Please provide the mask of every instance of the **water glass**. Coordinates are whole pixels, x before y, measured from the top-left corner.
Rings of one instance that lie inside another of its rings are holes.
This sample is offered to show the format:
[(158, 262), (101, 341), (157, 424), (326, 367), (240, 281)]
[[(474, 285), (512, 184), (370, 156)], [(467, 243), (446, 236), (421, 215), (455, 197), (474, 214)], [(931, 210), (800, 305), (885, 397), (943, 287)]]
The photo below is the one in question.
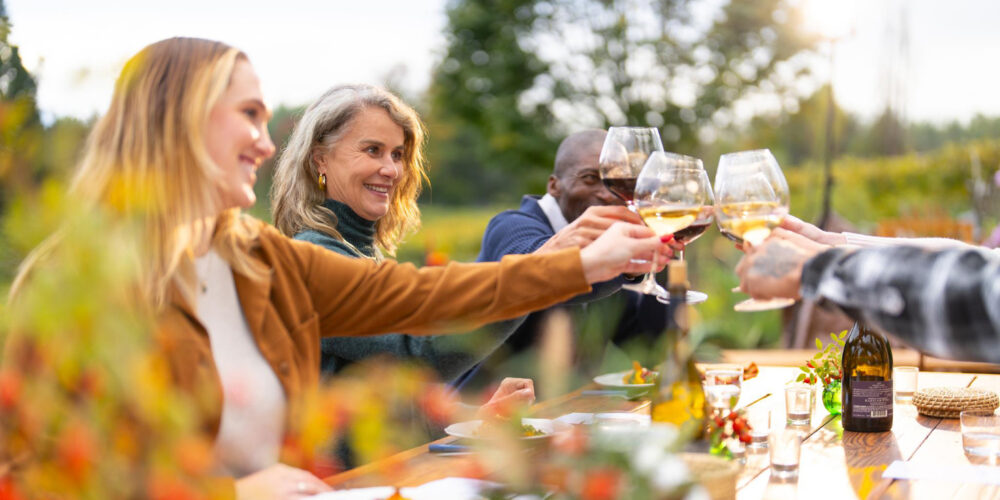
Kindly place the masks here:
[(747, 421), (751, 428), (749, 432), (751, 440), (748, 446), (751, 450), (761, 450), (767, 448), (768, 437), (771, 431), (772, 413), (771, 409), (761, 405), (759, 406), (752, 406), (747, 409)]
[(788, 425), (808, 425), (811, 423), (812, 413), (815, 403), (815, 391), (811, 385), (803, 384), (791, 384), (785, 387), (786, 418)]
[(960, 412), (960, 419), (963, 447), (966, 455), (972, 463), (980, 464), (997, 465), (1000, 457), (1000, 416), (989, 410), (969, 410)]
[(803, 435), (800, 431), (785, 427), (770, 434), (768, 440), (772, 477), (779, 479), (796, 478), (798, 474), (801, 445)]
[(706, 370), (703, 384), (707, 402), (712, 410), (725, 410), (723, 413), (733, 410), (737, 405), (741, 392), (741, 386), (743, 374), (743, 368), (738, 365), (720, 365), (713, 366)]
[(917, 384), (919, 371), (918, 367), (908, 366), (898, 366), (893, 369), (893, 382), (896, 400), (904, 402), (912, 400), (914, 394), (917, 388)]

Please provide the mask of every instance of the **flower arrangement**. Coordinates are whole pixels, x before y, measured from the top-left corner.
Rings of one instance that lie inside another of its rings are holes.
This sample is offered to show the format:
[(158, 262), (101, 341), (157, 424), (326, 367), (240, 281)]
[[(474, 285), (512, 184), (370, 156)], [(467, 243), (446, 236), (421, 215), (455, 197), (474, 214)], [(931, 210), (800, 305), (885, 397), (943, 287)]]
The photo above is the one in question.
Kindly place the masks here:
[(799, 369), (803, 372), (798, 374), (796, 381), (812, 385), (817, 384), (822, 384), (823, 390), (822, 399), (824, 406), (831, 415), (839, 415), (841, 411), (841, 381), (843, 374), (841, 363), (842, 349), (848, 332), (844, 330), (838, 334), (830, 333), (831, 341), (825, 345), (820, 340), (816, 338), (817, 353)]
[(751, 443), (751, 437), (749, 433), (752, 428), (746, 418), (744, 410), (736, 410), (724, 415), (715, 411), (708, 420), (708, 430), (709, 450), (711, 454), (731, 459), (735, 457), (729, 443), (738, 442), (743, 445)]
[(797, 376), (796, 381), (811, 384), (822, 383), (825, 388), (835, 381), (839, 382), (842, 377), (841, 352), (847, 333), (846, 329), (839, 334), (831, 333), (831, 342), (825, 345), (819, 339), (815, 340), (818, 351), (809, 361), (799, 367), (802, 372)]

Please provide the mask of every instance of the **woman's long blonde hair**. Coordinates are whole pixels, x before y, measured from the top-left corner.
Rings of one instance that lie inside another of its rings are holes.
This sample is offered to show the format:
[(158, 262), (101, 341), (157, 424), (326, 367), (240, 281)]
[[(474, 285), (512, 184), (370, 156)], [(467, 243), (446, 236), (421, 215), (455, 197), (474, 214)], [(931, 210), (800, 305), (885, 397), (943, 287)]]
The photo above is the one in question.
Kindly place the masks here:
[(371, 85), (344, 85), (331, 88), (306, 110), (289, 139), (277, 165), (271, 195), (274, 222), (279, 231), (290, 237), (304, 230), (312, 229), (344, 241), (337, 228), (336, 216), (322, 205), (327, 195), (318, 185), (318, 171), (313, 159), (316, 155), (326, 154), (335, 147), (345, 134), (353, 121), (364, 109), (372, 107), (384, 109), (404, 133), (403, 173), (393, 191), (387, 214), (376, 222), (375, 243), (382, 252), (393, 255), (403, 237), (420, 227), (420, 213), (416, 201), (421, 191), (423, 182), (428, 181), (423, 153), (425, 134), (423, 124), (415, 111), (390, 92)]
[[(237, 61), (246, 59), (244, 52), (220, 42), (191, 38), (170, 38), (147, 46), (127, 62), (117, 80), (109, 109), (96, 123), (88, 138), (82, 158), (70, 188), (71, 199), (82, 204), (84, 208), (102, 210), (136, 223), (140, 288), (156, 311), (164, 308), (172, 286), (192, 303), (195, 285), (192, 250), (208, 230), (213, 230), (212, 246), (239, 272), (257, 279), (263, 271), (249, 258), (249, 251), (258, 235), (259, 223), (241, 217), (237, 208), (219, 213), (218, 202), (219, 168), (210, 158), (204, 142), (204, 134), (210, 111), (227, 87)], [(36, 250), (24, 263), (12, 289), (13, 295), (45, 250)], [(56, 244), (57, 235), (39, 249)], [(215, 224), (201, 222), (216, 215)]]

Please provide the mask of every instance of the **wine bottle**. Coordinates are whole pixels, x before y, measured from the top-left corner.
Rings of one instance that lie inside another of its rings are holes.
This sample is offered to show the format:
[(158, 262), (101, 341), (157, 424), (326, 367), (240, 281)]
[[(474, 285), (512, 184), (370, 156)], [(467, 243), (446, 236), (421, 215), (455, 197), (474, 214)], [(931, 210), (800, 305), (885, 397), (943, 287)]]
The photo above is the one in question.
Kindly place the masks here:
[(842, 423), (845, 430), (863, 432), (881, 432), (888, 431), (892, 428), (893, 411), (892, 353), (886, 338), (874, 330), (859, 322), (854, 325), (845, 341), (842, 360)]
[(654, 422), (666, 422), (677, 426), (682, 436), (694, 439), (700, 437), (703, 433), (705, 417), (705, 397), (699, 373), (695, 366), (693, 353), (687, 337), (689, 329), (687, 295), (686, 265), (685, 261), (671, 261), (669, 268), (668, 289), (670, 297), (668, 316), (668, 324), (665, 334), (667, 347), (664, 361), (659, 368), (659, 375), (654, 386), (651, 398), (651, 417)]

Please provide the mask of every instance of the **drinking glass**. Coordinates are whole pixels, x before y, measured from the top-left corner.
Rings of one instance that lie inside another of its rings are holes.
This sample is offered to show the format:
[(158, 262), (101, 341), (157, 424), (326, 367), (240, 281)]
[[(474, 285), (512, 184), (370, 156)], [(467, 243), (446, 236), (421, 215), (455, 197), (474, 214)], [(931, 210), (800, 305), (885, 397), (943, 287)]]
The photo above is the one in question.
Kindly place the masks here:
[[(715, 217), (723, 235), (741, 245), (759, 245), (789, 212), (789, 189), (779, 165), (771, 152), (767, 149), (725, 154), (721, 156), (715, 182), (716, 209)], [(741, 312), (758, 311), (787, 307), (794, 304), (794, 300), (787, 298), (776, 298), (768, 300), (748, 299), (736, 305), (734, 309)]]
[(771, 432), (772, 420), (772, 410), (765, 405), (754, 405), (747, 408), (747, 421), (750, 426), (749, 434), (752, 440), (747, 448), (759, 450), (767, 447), (768, 437)]
[(705, 371), (703, 386), (709, 407), (714, 410), (722, 410), (722, 413), (727, 413), (736, 408), (741, 392), (741, 387), (743, 368), (737, 365), (711, 367)]
[(893, 368), (893, 383), (896, 401), (906, 402), (912, 400), (913, 395), (917, 388), (918, 377), (919, 371), (918, 367), (908, 366), (898, 366)]
[(969, 410), (960, 412), (960, 420), (963, 448), (966, 455), (971, 462), (979, 464), (997, 465), (1000, 457), (1000, 417), (990, 410)]
[(790, 384), (785, 387), (786, 419), (788, 425), (811, 425), (812, 412), (815, 405), (815, 391), (811, 385), (803, 384)]
[(785, 427), (769, 434), (768, 445), (770, 453), (771, 471), (772, 477), (779, 479), (788, 479), (797, 477), (799, 467), (802, 433), (794, 429)]
[[(598, 162), (599, 172), (603, 183), (611, 192), (624, 201), (630, 210), (637, 212), (634, 200), (634, 193), (638, 177), (650, 154), (657, 151), (664, 151), (658, 129), (651, 127), (610, 127), (602, 148)], [(656, 281), (648, 276), (640, 284), (624, 284), (622, 288), (646, 294), (646, 290), (657, 290), (646, 281), (651, 281), (654, 286)]]
[[(685, 168), (681, 165), (695, 163), (700, 164), (700, 160), (671, 153), (655, 152), (650, 155), (637, 180), (634, 192), (634, 203), (638, 213), (648, 227), (661, 237), (672, 235), (690, 226), (699, 216), (704, 205), (710, 202), (705, 187), (708, 183), (708, 178), (703, 168)], [(667, 292), (655, 282), (655, 257), (653, 266), (641, 284), (640, 292), (661, 297), (668, 297)]]

